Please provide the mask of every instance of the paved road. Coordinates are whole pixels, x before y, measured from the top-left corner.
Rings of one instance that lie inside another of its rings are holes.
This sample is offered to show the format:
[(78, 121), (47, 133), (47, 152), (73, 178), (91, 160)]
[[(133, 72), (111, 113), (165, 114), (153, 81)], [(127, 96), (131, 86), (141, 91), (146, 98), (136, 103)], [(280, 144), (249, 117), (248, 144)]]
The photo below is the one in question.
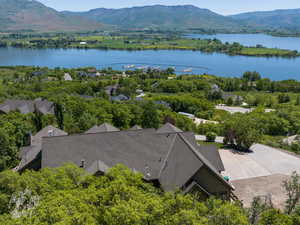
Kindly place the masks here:
[(231, 180), (236, 180), (247, 179), (256, 177), (267, 176), (277, 174), (291, 175), (294, 170), (300, 173), (300, 158), (276, 149), (271, 147), (260, 144), (256, 144), (251, 147), (252, 153), (240, 153), (233, 150), (220, 150), (220, 154), (225, 167), (225, 174), (230, 176)]

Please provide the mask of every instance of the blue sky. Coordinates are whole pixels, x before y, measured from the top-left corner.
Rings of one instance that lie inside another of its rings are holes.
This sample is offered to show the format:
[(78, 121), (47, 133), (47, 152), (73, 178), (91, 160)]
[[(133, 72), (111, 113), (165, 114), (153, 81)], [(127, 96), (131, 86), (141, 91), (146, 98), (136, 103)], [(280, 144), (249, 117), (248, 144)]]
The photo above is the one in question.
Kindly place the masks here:
[(218, 13), (225, 14), (225, 15), (251, 11), (261, 11), (279, 9), (283, 9), (300, 8), (300, 0), (38, 0), (50, 7), (54, 8), (61, 11), (62, 10), (83, 11), (95, 8), (105, 7), (106, 8), (119, 8), (137, 6), (150, 5), (157, 4), (170, 5), (174, 5), (191, 4), (203, 8), (207, 8), (212, 10)]

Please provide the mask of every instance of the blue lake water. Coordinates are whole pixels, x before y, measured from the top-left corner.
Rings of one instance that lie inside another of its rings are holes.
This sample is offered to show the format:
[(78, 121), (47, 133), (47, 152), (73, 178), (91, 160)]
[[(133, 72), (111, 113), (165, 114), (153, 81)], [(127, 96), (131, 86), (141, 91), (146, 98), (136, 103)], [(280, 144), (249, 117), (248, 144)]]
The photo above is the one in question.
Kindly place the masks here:
[(277, 37), (264, 34), (216, 34), (212, 35), (202, 34), (188, 34), (184, 37), (192, 38), (211, 39), (215, 38), (220, 40), (223, 42), (228, 42), (230, 43), (237, 42), (243, 45), (248, 46), (255, 46), (258, 44), (260, 44), (266, 47), (273, 48), (277, 48), (295, 50), (300, 51), (300, 37)]
[[(300, 80), (300, 58), (289, 59), (287, 58), (267, 58), (259, 57), (231, 56), (216, 53), (212, 54), (207, 54), (196, 51), (166, 50), (128, 51), (111, 50), (107, 51), (103, 50), (53, 49), (27, 49), (5, 48), (0, 48), (0, 66), (15, 65), (46, 66), (51, 68), (58, 67), (74, 68), (75, 67), (94, 66), (100, 68), (112, 67), (115, 69), (123, 69), (123, 66), (133, 64), (137, 66), (148, 66), (164, 68), (172, 66), (176, 68), (177, 73), (181, 73), (188, 68), (192, 68), (192, 74), (198, 74), (207, 73), (222, 76), (240, 76), (246, 71), (257, 71), (265, 77), (275, 80), (293, 79)], [(262, 35), (255, 36), (257, 40), (245, 38), (239, 38), (242, 36), (238, 34), (239, 39), (231, 36), (232, 41), (237, 41), (243, 44), (248, 40), (249, 46), (257, 42), (270, 47), (274, 47), (273, 42), (265, 43), (260, 38), (266, 36)], [(285, 41), (291, 38), (275, 38), (281, 40), (274, 44), (282, 48), (288, 48), (288, 43), (291, 42), (290, 49), (295, 49), (299, 48), (300, 38), (292, 38), (293, 42)], [(253, 37), (253, 35), (248, 36), (241, 35), (244, 37)], [(221, 36), (215, 36), (218, 38)]]

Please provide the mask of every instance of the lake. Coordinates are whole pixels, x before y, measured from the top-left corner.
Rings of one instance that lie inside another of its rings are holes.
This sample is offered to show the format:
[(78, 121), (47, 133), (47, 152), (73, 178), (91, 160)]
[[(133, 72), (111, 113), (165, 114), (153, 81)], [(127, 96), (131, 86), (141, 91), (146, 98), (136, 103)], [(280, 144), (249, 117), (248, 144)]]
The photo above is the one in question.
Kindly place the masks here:
[(279, 48), (283, 49), (296, 50), (300, 52), (300, 38), (298, 37), (277, 37), (269, 35), (263, 34), (216, 34), (212, 35), (202, 34), (188, 34), (184, 37), (192, 38), (211, 39), (215, 38), (225, 43), (225, 42), (234, 43), (232, 42), (237, 42), (245, 46), (255, 46), (258, 44), (260, 44), (266, 47), (271, 48)]
[(51, 68), (58, 67), (67, 67), (65, 68), (92, 66), (99, 68), (114, 67), (112, 68), (122, 70), (124, 65), (148, 66), (164, 68), (175, 66), (177, 74), (182, 74), (184, 69), (193, 68), (192, 74), (198, 74), (207, 73), (222, 76), (240, 76), (246, 71), (258, 71), (263, 77), (267, 77), (274, 80), (293, 79), (300, 80), (300, 58), (291, 59), (283, 58), (266, 58), (239, 56), (230, 56), (223, 54), (216, 53), (212, 54), (208, 54), (197, 51), (165, 50), (130, 51), (108, 50), (110, 51), (90, 49), (92, 50), (64, 49), (28, 49), (6, 48), (0, 48), (0, 65), (5, 66), (9, 65), (46, 66)]

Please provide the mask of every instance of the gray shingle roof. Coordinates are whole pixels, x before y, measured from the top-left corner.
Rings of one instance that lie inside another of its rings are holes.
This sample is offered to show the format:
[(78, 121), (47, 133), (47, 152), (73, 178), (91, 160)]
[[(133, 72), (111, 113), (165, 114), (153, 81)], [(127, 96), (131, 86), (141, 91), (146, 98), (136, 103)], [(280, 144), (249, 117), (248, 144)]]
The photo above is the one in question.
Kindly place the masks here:
[[(183, 132), (172, 125), (166, 124), (163, 128), (158, 130), (152, 129), (140, 129), (124, 131), (120, 131), (108, 124), (102, 124), (99, 133), (99, 129), (94, 133), (66, 136), (57, 136), (45, 137), (46, 131), (42, 131), (36, 138), (40, 141), (40, 136), (44, 137), (41, 144), (34, 145), (22, 152), (22, 161), (20, 165), (21, 169), (26, 167), (29, 163), (39, 155), (41, 158), (41, 167), (58, 167), (67, 162), (72, 162), (79, 166), (83, 166), (85, 170), (93, 174), (100, 173), (105, 173), (110, 168), (118, 164), (123, 164), (133, 170), (142, 173), (145, 179), (150, 181), (155, 180), (159, 181), (163, 189), (167, 191), (182, 188), (193, 178), (198, 171), (204, 167), (208, 169), (216, 181), (213, 185), (217, 184), (228, 189), (232, 188), (222, 177), (219, 173), (219, 169), (218, 164), (211, 161), (217, 158), (214, 154), (205, 154), (206, 149), (208, 151), (214, 150), (213, 147), (201, 146), (197, 145), (194, 133), (190, 132)], [(65, 135), (64, 131), (58, 134)]]
[[(160, 135), (153, 133), (145, 133), (138, 131), (124, 131), (122, 132), (109, 132), (61, 137), (44, 138), (43, 142), (42, 159), (42, 167), (55, 167), (63, 165), (66, 162), (73, 162), (79, 166), (83, 158), (85, 160), (86, 168), (90, 168), (96, 161), (100, 160), (109, 167), (112, 167), (117, 164), (123, 164), (134, 170), (136, 170), (144, 174), (149, 180), (158, 179), (159, 170), (167, 153), (166, 146), (169, 146), (175, 134), (169, 135)], [(150, 173), (150, 176), (146, 175)]]
[(21, 170), (28, 164), (34, 160), (38, 155), (41, 151), (42, 147), (42, 139), (43, 137), (56, 136), (63, 136), (68, 135), (67, 133), (59, 129), (52, 126), (47, 126), (37, 133), (35, 136), (31, 137), (31, 146), (23, 147), (20, 152), (21, 160), (20, 165), (19, 163), (18, 169)]
[(84, 160), (85, 169), (92, 173), (100, 172), (105, 173), (107, 169), (119, 164), (123, 164), (135, 171), (141, 172), (146, 180), (159, 180), (164, 190), (173, 190), (183, 187), (203, 165), (215, 174), (216, 179), (222, 180), (224, 185), (231, 186), (220, 176), (218, 171), (210, 161), (204, 157), (194, 144), (189, 142), (194, 136), (192, 132), (168, 133), (158, 133), (151, 129), (147, 131), (143, 130), (99, 133), (76, 135), (71, 136), (43, 138), (42, 161), (42, 168), (47, 167), (57, 167), (62, 165), (66, 162), (71, 162), (80, 166)]
[(87, 134), (99, 133), (106, 132), (111, 132), (120, 131), (119, 129), (107, 123), (103, 123), (102, 125), (98, 126), (96, 125), (84, 133)]
[(137, 125), (134, 126), (128, 130), (142, 130), (142, 127), (141, 127)]
[(49, 125), (41, 130), (35, 135), (31, 138), (31, 145), (41, 145), (42, 143), (42, 139), (43, 137), (56, 136), (65, 136), (69, 134), (64, 131), (59, 129), (51, 125)]
[(166, 133), (174, 133), (183, 132), (183, 131), (173, 125), (169, 123), (166, 123), (166, 124), (162, 126), (162, 127), (157, 130), (157, 133), (161, 134)]
[(46, 100), (42, 100), (39, 99), (35, 100), (7, 100), (2, 104), (0, 106), (0, 111), (2, 111), (4, 113), (8, 113), (12, 111), (20, 111), (20, 113), (24, 114), (33, 113), (35, 110), (36, 109), (43, 114), (54, 114), (54, 103)]

